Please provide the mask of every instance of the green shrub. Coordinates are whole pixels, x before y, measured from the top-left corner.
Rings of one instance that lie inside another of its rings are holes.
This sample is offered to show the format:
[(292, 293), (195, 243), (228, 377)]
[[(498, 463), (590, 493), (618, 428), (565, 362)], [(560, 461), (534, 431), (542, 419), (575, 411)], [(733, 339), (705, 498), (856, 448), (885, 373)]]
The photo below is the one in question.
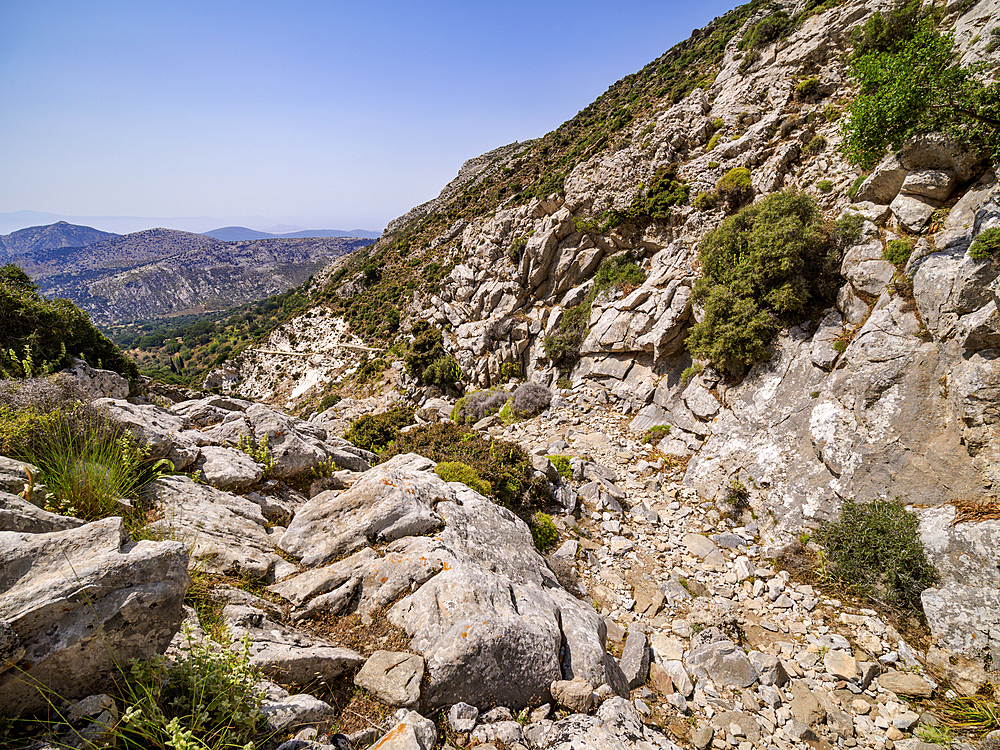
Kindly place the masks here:
[(531, 500), (527, 496), (527, 488), (532, 469), (530, 458), (518, 444), (484, 437), (470, 429), (450, 422), (423, 425), (398, 436), (383, 452), (382, 456), (385, 460), (399, 454), (413, 452), (439, 462), (458, 461), (470, 465), (481, 479), (489, 483), (492, 497), (505, 506), (517, 512), (524, 512), (531, 506)]
[(570, 461), (570, 457), (565, 455), (551, 455), (547, 457), (559, 474), (559, 475), (565, 479), (572, 479), (573, 474)]
[(847, 194), (850, 200), (854, 201), (856, 198), (861, 186), (867, 178), (867, 175), (861, 174), (853, 182), (850, 188), (848, 189)]
[(833, 182), (828, 179), (824, 179), (817, 182), (817, 189), (824, 193), (828, 193), (832, 191), (834, 186)]
[(669, 435), (671, 429), (670, 425), (658, 425), (647, 430), (644, 436), (644, 441), (655, 445), (657, 444)]
[(682, 370), (680, 378), (680, 383), (682, 387), (686, 387), (689, 381), (704, 370), (704, 365), (696, 362)]
[(732, 208), (738, 207), (753, 197), (753, 191), (749, 168), (737, 167), (729, 170), (718, 182), (716, 186), (719, 197)]
[(363, 352), (357, 369), (354, 375), (355, 380), (360, 384), (376, 381), (382, 373), (386, 370), (388, 365), (385, 360), (380, 357), (375, 357), (369, 358), (368, 352)]
[(919, 537), (917, 518), (905, 510), (903, 503), (898, 498), (894, 500), (880, 499), (867, 504), (860, 504), (851, 499), (844, 500), (838, 520), (822, 524), (815, 538), (825, 548), (829, 563), (829, 575), (842, 585), (860, 595), (895, 606), (921, 611), (920, 593), (937, 581), (937, 573), (927, 559)]
[(697, 209), (701, 211), (705, 211), (713, 209), (716, 205), (718, 201), (718, 193), (714, 191), (710, 192), (702, 192), (692, 201), (692, 205)]
[(841, 110), (836, 104), (829, 104), (822, 110), (823, 117), (830, 123), (837, 121), (841, 116)]
[(894, 265), (899, 266), (905, 265), (913, 251), (913, 244), (904, 240), (896, 239), (889, 241), (883, 251), (883, 258)]
[(803, 152), (808, 156), (815, 156), (822, 152), (826, 147), (827, 143), (825, 138), (820, 135), (815, 135), (803, 148)]
[(0, 267), (0, 344), (0, 377), (23, 378), (47, 374), (68, 366), (72, 357), (76, 356), (87, 361), (91, 366), (112, 370), (131, 380), (137, 380), (140, 374), (135, 363), (123, 355), (115, 345), (94, 327), (87, 314), (66, 299), (47, 300), (39, 294), (37, 287), (21, 269), (11, 263)]
[(611, 288), (620, 290), (641, 285), (646, 277), (645, 272), (640, 268), (631, 252), (626, 252), (606, 258), (600, 263), (595, 278), (594, 290), (598, 293)]
[(978, 259), (986, 259), (996, 257), (1000, 252), (1000, 227), (991, 227), (980, 232), (972, 244), (969, 252), (971, 258)]
[(667, 219), (670, 215), (670, 208), (677, 205), (682, 205), (688, 201), (688, 187), (677, 176), (677, 164), (668, 164), (658, 167), (651, 180), (644, 199), (634, 206), (632, 212), (646, 216), (652, 219)]
[(753, 29), (739, 42), (739, 49), (758, 50), (777, 40), (788, 36), (795, 27), (795, 22), (784, 10), (778, 10), (756, 24)]
[(719, 167), (720, 163), (716, 161), (710, 161), (708, 165), (710, 169), (714, 169)]
[(384, 413), (364, 415), (353, 422), (344, 437), (355, 446), (376, 453), (380, 453), (399, 436), (401, 428), (415, 423), (415, 416), (413, 410), (406, 407), (396, 407)]
[(521, 379), (523, 376), (522, 368), (520, 363), (512, 362), (505, 362), (501, 365), (500, 376), (500, 382), (508, 382), (511, 380)]
[(507, 402), (510, 396), (508, 392), (501, 389), (491, 389), (470, 393), (458, 400), (452, 410), (451, 416), (452, 420), (459, 424), (470, 423), (475, 423), (486, 417), (499, 412)]
[(761, 58), (761, 53), (757, 50), (753, 50), (744, 55), (738, 67), (738, 73), (741, 75), (745, 75)]
[(457, 461), (440, 462), (435, 469), (435, 473), (446, 482), (460, 482), (482, 495), (488, 496), (493, 492), (490, 484), (479, 477), (478, 473), (472, 467), (465, 463)]
[(795, 95), (796, 99), (803, 100), (810, 98), (816, 94), (820, 85), (819, 79), (815, 77), (810, 77), (798, 83), (795, 90)]
[(583, 301), (565, 310), (559, 320), (556, 331), (547, 335), (543, 340), (543, 349), (548, 359), (555, 365), (570, 365), (575, 362), (579, 355), (579, 350), (587, 334), (592, 302), (596, 295), (596, 285), (590, 291)]
[(411, 333), (413, 337), (404, 354), (404, 360), (408, 374), (422, 382), (423, 375), (435, 361), (445, 356), (443, 345), (443, 332), (423, 320), (419, 320), (412, 325)]
[(332, 407), (341, 401), (342, 397), (338, 394), (332, 393), (328, 393), (322, 397), (317, 407), (317, 411), (321, 413)]
[(519, 264), (524, 253), (528, 239), (528, 236), (522, 236), (515, 238), (511, 244), (508, 255), (512, 263), (515, 265)]
[(718, 144), (722, 137), (722, 133), (715, 133), (710, 139), (706, 147), (706, 151), (712, 151)]
[(716, 131), (724, 127), (724, 120), (721, 118), (715, 118), (711, 123), (711, 128)]
[(114, 731), (120, 747), (131, 749), (168, 748), (194, 750), (230, 748), (235, 750), (264, 739), (265, 720), (260, 708), (264, 695), (257, 685), (263, 676), (250, 662), (249, 641), (244, 641), (238, 650), (219, 648), (210, 642), (199, 642), (189, 637), (187, 647), (179, 659), (172, 661), (161, 656), (150, 662), (132, 662), (128, 673), (119, 681), (124, 712)]
[(450, 355), (445, 355), (434, 360), (424, 371), (421, 376), (421, 380), (424, 384), (429, 385), (443, 386), (457, 382), (462, 379), (462, 374), (459, 363), (455, 357)]
[(839, 277), (837, 271), (839, 256), (833, 232), (825, 226), (815, 202), (808, 196), (790, 191), (771, 194), (758, 204), (746, 207), (704, 237), (698, 247), (703, 276), (695, 284), (693, 299), (704, 306), (704, 319), (692, 326), (687, 342), (688, 350), (695, 356), (732, 372), (763, 358), (772, 339), (783, 324), (790, 323), (805, 313), (808, 305), (824, 305), (834, 298)]
[(541, 551), (545, 551), (554, 545), (558, 540), (558, 532), (550, 516), (539, 511), (532, 515), (530, 527), (532, 535), (536, 548)]

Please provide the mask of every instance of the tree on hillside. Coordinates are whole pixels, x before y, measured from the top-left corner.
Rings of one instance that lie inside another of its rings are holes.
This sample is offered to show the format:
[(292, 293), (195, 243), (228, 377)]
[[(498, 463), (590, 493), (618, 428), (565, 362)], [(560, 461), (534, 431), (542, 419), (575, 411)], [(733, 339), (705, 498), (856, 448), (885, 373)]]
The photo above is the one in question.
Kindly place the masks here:
[(922, 11), (919, 0), (913, 0), (886, 13), (873, 15), (855, 36), (855, 48), (850, 61), (850, 74), (860, 82), (860, 91), (848, 108), (849, 115), (843, 127), (844, 138), (843, 153), (852, 162), (869, 170), (880, 160), (889, 146), (898, 149), (913, 135), (930, 132), (943, 132), (963, 147), (977, 152), (997, 163), (1000, 159), (1000, 85), (985, 82), (985, 65), (961, 66), (953, 37), (939, 32), (934, 11)]

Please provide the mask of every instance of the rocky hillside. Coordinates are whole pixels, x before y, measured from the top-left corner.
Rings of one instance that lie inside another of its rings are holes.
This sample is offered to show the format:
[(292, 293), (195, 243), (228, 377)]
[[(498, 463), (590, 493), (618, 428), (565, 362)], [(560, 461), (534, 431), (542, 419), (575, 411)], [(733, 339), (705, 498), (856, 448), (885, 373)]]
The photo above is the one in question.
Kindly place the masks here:
[[(990, 162), (933, 132), (907, 140), (867, 172), (848, 162), (843, 152), (845, 110), (859, 90), (848, 69), (857, 29), (891, 4), (850, 0), (842, 3), (748, 4), (718, 19), (539, 141), (498, 149), (474, 163), (440, 197), (390, 225), (385, 237), (315, 291), (322, 328), (300, 317), (225, 375), (229, 388), (291, 405), (321, 394), (351, 369), (343, 360), (362, 342), (384, 349), (420, 319), (439, 329), (468, 389), (496, 386), (514, 372), (547, 385), (598, 387), (639, 436), (658, 424), (671, 427), (660, 453), (688, 461), (682, 483), (707, 501), (722, 501), (735, 484), (745, 487), (763, 539), (779, 545), (835, 516), (843, 499), (900, 498), (926, 511), (922, 530), (939, 529), (957, 505), (996, 508), (997, 313), (993, 290), (1000, 260), (969, 250), (983, 232), (1000, 224), (1000, 191)], [(706, 237), (748, 204), (769, 211), (781, 195), (806, 196), (824, 224), (809, 225), (830, 244), (829, 290), (783, 318), (761, 357), (727, 363), (691, 354), (693, 328), (706, 319), (705, 263)], [(1000, 592), (994, 578), (955, 569), (924, 603), (938, 642), (982, 664), (999, 663)], [(962, 64), (997, 65), (996, 0), (939, 7), (936, 28), (953, 36)], [(408, 396), (420, 403), (436, 392), (403, 374)]]
[(299, 285), (332, 261), (372, 242), (361, 238), (278, 238), (232, 242), (224, 242), (198, 234), (165, 229), (154, 229), (111, 238), (81, 247), (52, 246), (21, 253), (16, 259), (17, 264), (36, 280), (45, 296), (67, 297), (89, 313), (96, 323), (107, 325), (120, 322), (221, 309), (263, 298)]
[(23, 256), (30, 255), (54, 248), (80, 247), (112, 239), (118, 235), (83, 226), (74, 225), (61, 221), (50, 225), (30, 227), (13, 232), (7, 235), (0, 235), (0, 261), (5, 262), (13, 261)]

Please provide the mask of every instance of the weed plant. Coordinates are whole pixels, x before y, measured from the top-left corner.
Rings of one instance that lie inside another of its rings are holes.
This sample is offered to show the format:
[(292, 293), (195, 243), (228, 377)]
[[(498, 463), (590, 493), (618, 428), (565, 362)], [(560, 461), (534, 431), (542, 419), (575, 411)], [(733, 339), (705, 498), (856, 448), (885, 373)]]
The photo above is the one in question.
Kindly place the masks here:
[(548, 458), (560, 476), (565, 479), (572, 479), (573, 474), (570, 461), (570, 457), (565, 455), (550, 455)]
[(644, 436), (644, 441), (648, 443), (657, 444), (670, 434), (671, 429), (670, 425), (658, 425), (647, 430)]

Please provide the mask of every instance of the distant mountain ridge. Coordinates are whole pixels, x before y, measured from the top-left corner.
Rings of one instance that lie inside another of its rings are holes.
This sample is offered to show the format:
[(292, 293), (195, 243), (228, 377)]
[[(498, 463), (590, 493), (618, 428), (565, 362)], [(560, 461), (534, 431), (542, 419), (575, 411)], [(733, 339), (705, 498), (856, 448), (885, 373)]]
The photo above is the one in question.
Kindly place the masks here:
[(115, 238), (119, 235), (95, 229), (91, 227), (70, 224), (64, 221), (48, 225), (30, 227), (13, 232), (7, 235), (0, 235), (0, 260), (7, 262), (21, 256), (53, 248), (80, 247)]
[(239, 226), (229, 226), (199, 233), (205, 236), (227, 242), (235, 241), (261, 239), (284, 238), (340, 237), (357, 237), (375, 239), (381, 235), (377, 232), (359, 229), (349, 230), (304, 230), (278, 234), (261, 231)]
[[(133, 320), (220, 309), (264, 298), (301, 284), (332, 261), (372, 242), (372, 238), (344, 237), (276, 237), (228, 242), (199, 234), (162, 228), (118, 235), (60, 222), (49, 226), (27, 228), (2, 238), (5, 262), (13, 261), (32, 277), (45, 297), (67, 297), (90, 314), (96, 323), (106, 325)], [(92, 240), (87, 244), (71, 247), (65, 243)]]

